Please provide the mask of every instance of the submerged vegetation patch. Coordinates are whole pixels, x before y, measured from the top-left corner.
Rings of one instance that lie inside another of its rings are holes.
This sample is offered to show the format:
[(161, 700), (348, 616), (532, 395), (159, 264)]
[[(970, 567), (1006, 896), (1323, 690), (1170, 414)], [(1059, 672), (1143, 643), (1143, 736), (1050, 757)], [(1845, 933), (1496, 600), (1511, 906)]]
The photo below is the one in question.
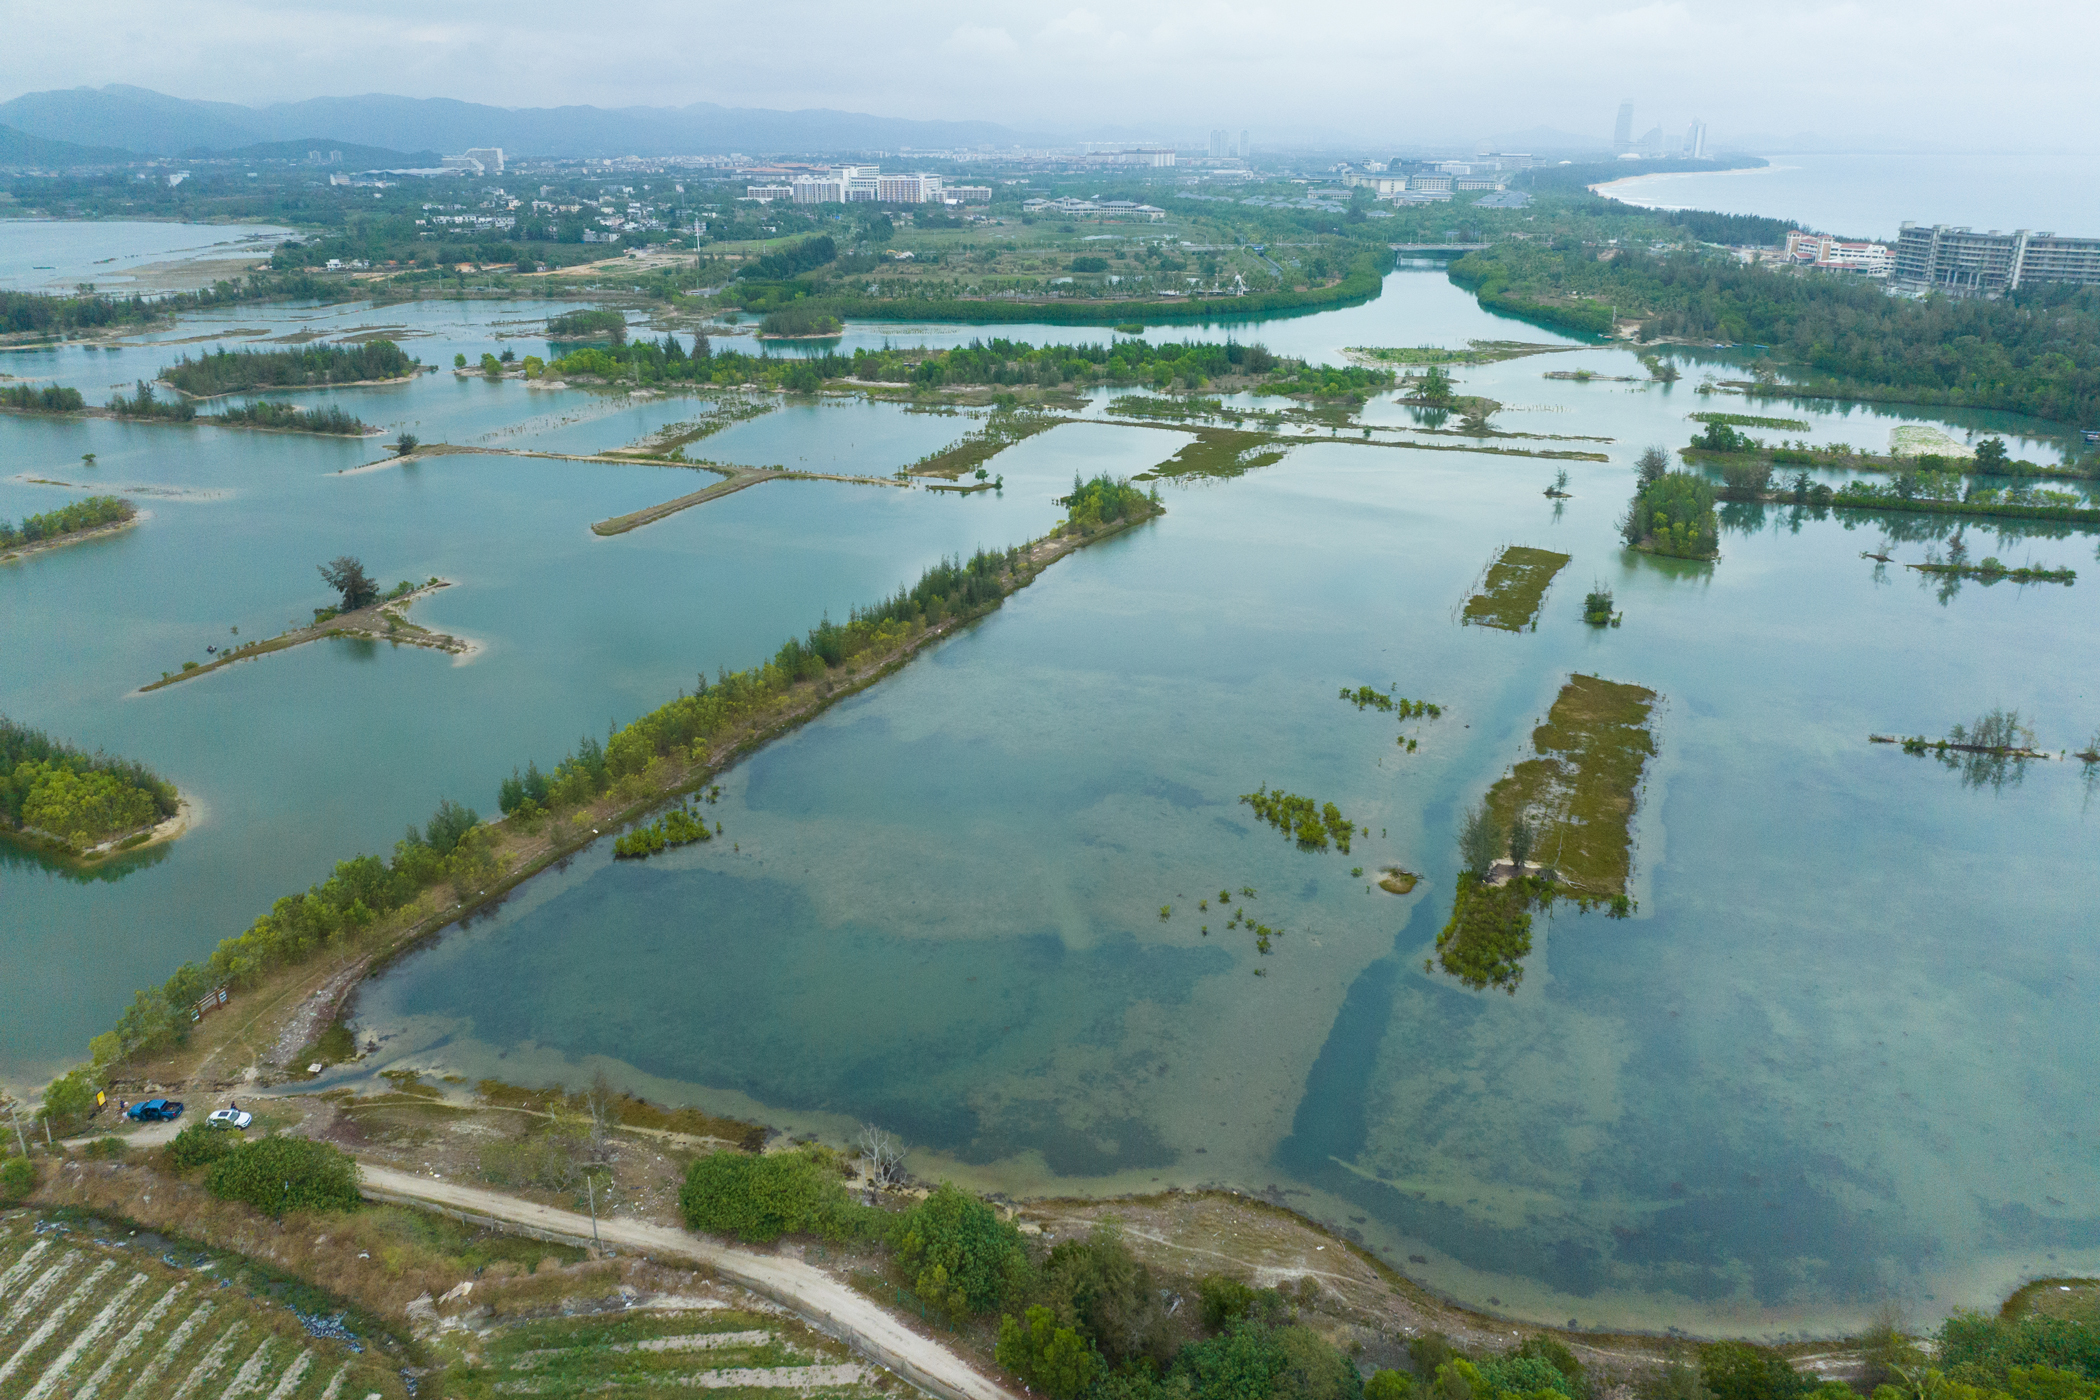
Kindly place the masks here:
[(673, 808), (655, 821), (619, 836), (614, 843), (615, 859), (644, 859), (670, 849), (711, 840), (714, 834), (704, 816), (696, 813), (689, 805)]
[(1805, 432), (1811, 430), (1811, 423), (1796, 419), (1709, 411), (1687, 414), (1688, 419), (1710, 425), (1719, 424), (1735, 427), (1756, 427), (1781, 430)]
[(1623, 894), (1630, 874), (1631, 821), (1635, 808), (1635, 794), (1646, 762), (1655, 751), (1650, 725), (1657, 694), (1645, 687), (1572, 674), (1532, 739), (1535, 757), (1520, 762), (1488, 791), (1487, 808), (1506, 831), (1521, 818), (1537, 833), (1529, 849), (1558, 882), (1588, 895), (1602, 897)]
[[(1870, 735), (1870, 743), (1900, 744), (1905, 753), (1932, 756), (1949, 769), (1960, 773), (1963, 786), (2001, 789), (2009, 783), (2016, 785), (2025, 777), (2025, 762), (2049, 757), (2035, 748), (2036, 736), (2017, 710), (1993, 709), (1966, 726), (1956, 722), (1941, 740), (1928, 740), (1923, 735), (1904, 737)], [(2100, 747), (2098, 742), (2087, 751)]]
[(992, 412), (981, 428), (966, 433), (962, 439), (946, 448), (928, 454), (903, 470), (909, 475), (955, 478), (979, 466), (1007, 447), (1069, 420), (1057, 415), (1007, 409)]
[(683, 449), (692, 443), (710, 436), (736, 423), (762, 416), (781, 406), (777, 399), (736, 397), (717, 401), (695, 419), (668, 424), (633, 446), (614, 450), (610, 455), (630, 455), (668, 458), (675, 461), (684, 462)]
[(1265, 784), (1254, 793), (1240, 795), (1239, 801), (1250, 806), (1260, 819), (1289, 836), (1294, 836), (1301, 850), (1324, 850), (1331, 839), (1345, 855), (1350, 851), (1352, 838), (1359, 828), (1344, 818), (1334, 802), (1318, 803), (1313, 799), (1280, 791), (1270, 792)]
[(1511, 631), (1533, 630), (1546, 592), (1556, 574), (1572, 557), (1566, 554), (1523, 546), (1508, 546), (1488, 568), (1479, 590), (1464, 604), (1462, 621), (1466, 624), (1492, 627)]
[(1473, 339), (1463, 350), (1432, 346), (1404, 347), (1346, 347), (1342, 353), (1353, 361), (1378, 365), (1465, 365), (1486, 364), (1530, 355), (1564, 352), (1587, 348), (1583, 345)]
[(1517, 877), (1496, 885), (1473, 871), (1461, 871), (1457, 881), (1452, 916), (1436, 940), (1437, 957), (1446, 971), (1477, 991), (1494, 985), (1513, 995), (1523, 976), (1523, 960), (1531, 953), (1531, 908), (1550, 906), (1554, 893), (1552, 881), (1541, 877)]

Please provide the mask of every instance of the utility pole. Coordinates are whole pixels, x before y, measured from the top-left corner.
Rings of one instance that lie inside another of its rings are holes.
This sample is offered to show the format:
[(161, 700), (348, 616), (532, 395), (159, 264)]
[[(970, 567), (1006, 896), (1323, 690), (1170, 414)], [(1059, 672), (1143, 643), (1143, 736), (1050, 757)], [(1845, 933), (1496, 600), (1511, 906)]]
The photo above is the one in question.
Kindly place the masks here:
[(600, 1238), (595, 1208), (595, 1177), (587, 1171), (586, 1179), (589, 1190), (594, 1246), (602, 1256), (602, 1242)]
[(19, 1115), (15, 1104), (11, 1098), (7, 1105), (14, 1125), (22, 1155), (26, 1158), (29, 1154), (24, 1136), (19, 1121)]

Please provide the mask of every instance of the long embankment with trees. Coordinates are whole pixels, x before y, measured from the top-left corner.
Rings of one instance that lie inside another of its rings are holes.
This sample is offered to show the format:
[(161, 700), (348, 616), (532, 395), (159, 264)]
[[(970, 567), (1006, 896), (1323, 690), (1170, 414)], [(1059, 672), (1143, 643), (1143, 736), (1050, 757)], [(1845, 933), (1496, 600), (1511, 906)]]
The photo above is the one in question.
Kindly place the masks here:
[(752, 385), (807, 392), (836, 381), (922, 390), (949, 387), (1056, 390), (1097, 385), (1197, 389), (1328, 398), (1364, 397), (1397, 381), (1393, 371), (1376, 367), (1311, 365), (1303, 360), (1278, 356), (1259, 343), (1196, 341), (1152, 343), (1137, 338), (1101, 343), (1034, 345), (996, 337), (946, 349), (861, 348), (848, 355), (774, 356), (715, 349), (706, 336), (696, 336), (690, 348), (676, 335), (577, 347), (538, 372), (547, 377), (602, 379), (610, 383)]
[(151, 839), (155, 828), (180, 814), (182, 800), (175, 786), (140, 763), (99, 752), (89, 754), (47, 734), (0, 716), (0, 836), (52, 855), (77, 861), (134, 849)]
[(225, 986), (246, 991), (321, 954), (361, 962), (435, 930), (549, 864), (682, 792), (692, 791), (730, 763), (890, 673), (922, 649), (992, 611), (1059, 558), (1161, 514), (1157, 495), (1104, 475), (1078, 481), (1061, 501), (1067, 517), (1044, 538), (1025, 545), (938, 564), (898, 594), (787, 640), (769, 661), (742, 671), (699, 678), (695, 689), (597, 740), (588, 736), (549, 770), (530, 762), (503, 791), (503, 816), (492, 823), (451, 801), (396, 845), (390, 859), (367, 854), (340, 863), (327, 881), (281, 899), (246, 932), (226, 940), (204, 961), (185, 963), (156, 991), (141, 990), (113, 1030), (93, 1040), (90, 1059), (52, 1086), (61, 1102), (109, 1079), (121, 1061), (179, 1053), (190, 1032), (189, 1008), (208, 991)]
[(16, 524), (0, 516), (0, 557), (12, 557), (109, 533), (134, 523), (138, 513), (131, 500), (109, 495), (96, 495), (50, 511), (28, 516)]

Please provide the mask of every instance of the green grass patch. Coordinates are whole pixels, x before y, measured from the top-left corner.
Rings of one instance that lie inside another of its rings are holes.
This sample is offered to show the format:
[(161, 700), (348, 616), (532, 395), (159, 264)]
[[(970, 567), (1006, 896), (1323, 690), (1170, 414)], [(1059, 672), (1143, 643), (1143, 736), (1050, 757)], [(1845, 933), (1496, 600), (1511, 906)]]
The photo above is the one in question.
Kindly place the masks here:
[(1555, 576), (1570, 560), (1570, 555), (1524, 546), (1507, 546), (1487, 570), (1480, 590), (1467, 599), (1461, 619), (1466, 624), (1516, 631), (1534, 628), (1545, 594)]
[(1559, 881), (1585, 894), (1602, 897), (1623, 894), (1630, 874), (1631, 822), (1644, 765), (1656, 750), (1649, 726), (1658, 696), (1650, 689), (1578, 674), (1571, 676), (1532, 739), (1535, 756), (1520, 762), (1488, 791), (1487, 808), (1505, 828), (1522, 812), (1537, 832), (1532, 858), (1555, 872)]
[(1134, 479), (1141, 481), (1192, 476), (1223, 478), (1236, 477), (1248, 471), (1280, 462), (1289, 449), (1269, 434), (1232, 429), (1196, 428), (1191, 430), (1197, 440), (1184, 446), (1170, 458)]
[(1501, 340), (1469, 340), (1467, 348), (1462, 350), (1431, 346), (1409, 347), (1346, 347), (1343, 354), (1360, 362), (1390, 365), (1409, 365), (1484, 364), (1536, 354), (1560, 352), (1584, 348), (1580, 346)]

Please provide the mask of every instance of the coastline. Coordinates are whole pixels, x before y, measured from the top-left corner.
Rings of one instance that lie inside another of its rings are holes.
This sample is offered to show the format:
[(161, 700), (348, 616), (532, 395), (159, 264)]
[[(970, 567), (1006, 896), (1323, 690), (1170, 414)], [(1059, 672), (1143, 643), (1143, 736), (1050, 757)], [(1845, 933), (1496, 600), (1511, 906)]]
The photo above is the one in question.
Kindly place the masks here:
[(1666, 211), (1676, 211), (1695, 207), (1688, 204), (1665, 203), (1660, 201), (1646, 202), (1629, 196), (1628, 187), (1647, 181), (1674, 178), (1687, 175), (1769, 175), (1792, 170), (1798, 167), (1778, 165), (1768, 158), (1764, 165), (1707, 171), (1681, 171), (1635, 174), (1587, 186), (1591, 193), (1635, 208)]

